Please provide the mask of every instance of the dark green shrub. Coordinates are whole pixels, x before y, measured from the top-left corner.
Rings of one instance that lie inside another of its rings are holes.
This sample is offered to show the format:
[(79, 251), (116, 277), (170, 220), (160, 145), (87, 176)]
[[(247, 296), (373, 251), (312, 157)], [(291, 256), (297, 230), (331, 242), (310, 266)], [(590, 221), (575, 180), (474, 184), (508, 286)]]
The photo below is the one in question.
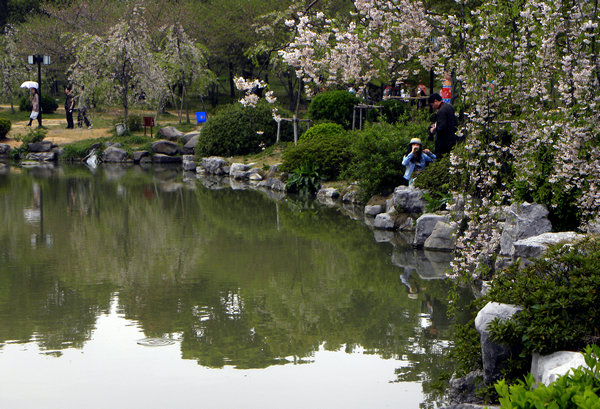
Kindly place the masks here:
[[(40, 102), (43, 114), (50, 114), (54, 113), (57, 109), (58, 105), (55, 99), (49, 95), (43, 94)], [(31, 111), (32, 107), (32, 104), (29, 96), (24, 96), (20, 99), (19, 106), (19, 111)]]
[(29, 143), (34, 143), (42, 141), (47, 135), (47, 130), (42, 128), (30, 128), (25, 136), (19, 135), (15, 137), (15, 140), (22, 142), (22, 146), (26, 148)]
[(286, 190), (291, 193), (297, 193), (304, 195), (315, 194), (320, 187), (320, 182), (319, 169), (311, 162), (305, 162), (299, 168), (294, 169), (286, 183)]
[(376, 194), (388, 192), (404, 182), (403, 176), (405, 171), (402, 161), (403, 157), (407, 152), (408, 143), (412, 137), (423, 136), (422, 131), (417, 134), (417, 129), (426, 129), (426, 125), (411, 124), (404, 126), (396, 126), (389, 124), (384, 123), (367, 126), (364, 130), (351, 133), (352, 144), (351, 149), (353, 161), (344, 176), (350, 179), (358, 181), (361, 191), (362, 199), (366, 199)]
[(10, 120), (5, 118), (0, 118), (0, 139), (4, 139), (10, 130), (12, 125)]
[(379, 114), (378, 119), (392, 124), (399, 123), (407, 123), (411, 118), (412, 106), (408, 103), (403, 101), (395, 100), (382, 100), (376, 104), (383, 107), (382, 109), (375, 111)]
[(143, 125), (142, 118), (140, 115), (134, 115), (136, 114), (132, 115), (128, 115), (126, 125), (127, 126), (127, 130), (131, 132), (136, 132), (141, 130)]
[(304, 163), (311, 163), (319, 169), (319, 173), (324, 179), (329, 180), (336, 179), (351, 161), (350, 142), (348, 133), (339, 124), (326, 123), (313, 126), (303, 134), (299, 139), (297, 146), (291, 147), (286, 150), (283, 155), (283, 159), (282, 170), (289, 172), (301, 167)]
[(344, 90), (332, 91), (322, 93), (315, 96), (308, 107), (308, 115), (310, 119), (314, 121), (325, 120), (336, 123), (342, 126), (346, 129), (350, 129), (352, 125), (352, 120), (354, 107), (359, 101), (355, 94), (349, 92)]
[(272, 107), (265, 102), (261, 102), (255, 107), (245, 107), (238, 103), (228, 105), (211, 116), (201, 130), (201, 137), (195, 149), (199, 156), (209, 156), (213, 155), (224, 156), (245, 155), (260, 152), (262, 148), (274, 144), (276, 140), (277, 124), (272, 115)]
[(423, 171), (419, 173), (415, 179), (415, 186), (419, 188), (428, 190), (432, 200), (440, 200), (448, 195), (450, 191), (450, 186), (451, 178), (449, 170), (450, 168), (450, 155), (445, 155), (440, 159), (438, 159), (431, 163), (429, 163)]

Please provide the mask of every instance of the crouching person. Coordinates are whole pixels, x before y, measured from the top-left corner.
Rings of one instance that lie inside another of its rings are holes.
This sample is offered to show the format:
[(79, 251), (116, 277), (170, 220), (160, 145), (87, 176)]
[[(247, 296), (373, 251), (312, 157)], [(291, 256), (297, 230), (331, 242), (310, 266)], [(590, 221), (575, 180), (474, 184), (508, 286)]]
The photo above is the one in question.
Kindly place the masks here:
[(436, 155), (432, 153), (429, 149), (422, 149), (422, 144), (420, 138), (413, 138), (409, 143), (409, 151), (403, 158), (402, 165), (406, 167), (404, 178), (409, 186), (413, 184), (416, 176), (420, 171), (424, 170), (428, 163), (432, 162), (436, 159)]

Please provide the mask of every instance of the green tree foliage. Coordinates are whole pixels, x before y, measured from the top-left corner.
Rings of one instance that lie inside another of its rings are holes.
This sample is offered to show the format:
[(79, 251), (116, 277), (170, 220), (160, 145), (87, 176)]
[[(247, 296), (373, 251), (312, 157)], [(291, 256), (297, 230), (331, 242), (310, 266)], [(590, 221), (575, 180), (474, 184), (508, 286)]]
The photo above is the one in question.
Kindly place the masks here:
[(311, 102), (308, 109), (308, 115), (311, 120), (316, 121), (324, 120), (337, 123), (347, 129), (352, 128), (352, 122), (354, 106), (358, 103), (358, 99), (355, 94), (349, 92), (344, 90), (330, 91), (316, 95)]
[(325, 123), (310, 127), (299, 139), (297, 146), (288, 148), (284, 153), (282, 170), (291, 172), (309, 163), (318, 168), (319, 174), (327, 180), (336, 179), (345, 169), (351, 161), (352, 155), (349, 149), (351, 142), (348, 132), (341, 126), (337, 124)]

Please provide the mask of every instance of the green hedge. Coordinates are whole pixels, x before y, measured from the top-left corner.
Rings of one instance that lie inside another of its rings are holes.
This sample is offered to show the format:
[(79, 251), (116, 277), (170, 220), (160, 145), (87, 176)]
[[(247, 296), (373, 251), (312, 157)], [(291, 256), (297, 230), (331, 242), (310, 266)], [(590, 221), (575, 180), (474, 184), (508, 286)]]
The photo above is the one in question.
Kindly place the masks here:
[(358, 181), (361, 191), (362, 200), (377, 194), (390, 192), (397, 186), (403, 183), (405, 168), (402, 164), (403, 157), (407, 152), (408, 143), (411, 138), (426, 135), (426, 124), (418, 123), (412, 123), (402, 126), (397, 126), (385, 123), (367, 126), (364, 130), (353, 132), (351, 137), (353, 142), (351, 148), (353, 160), (344, 177)]
[(342, 171), (347, 167), (351, 160), (350, 141), (348, 133), (341, 125), (329, 123), (324, 123), (313, 126), (300, 137), (297, 146), (288, 148), (283, 155), (283, 159), (282, 170), (290, 172), (300, 168), (304, 165), (309, 163), (316, 167), (318, 174), (326, 180), (330, 180), (338, 178)]
[(342, 90), (338, 91), (329, 91), (316, 95), (311, 102), (308, 109), (308, 115), (311, 120), (316, 121), (327, 121), (336, 123), (342, 126), (346, 129), (350, 129), (352, 125), (353, 110), (355, 106), (359, 101), (355, 94)]
[[(272, 106), (262, 101), (255, 107), (245, 107), (238, 103), (225, 106), (211, 116), (202, 128), (200, 138), (195, 149), (199, 156), (230, 156), (251, 154), (260, 152), (263, 148), (275, 144), (277, 132), (277, 124), (272, 115)], [(282, 123), (282, 132), (280, 136), (282, 141), (291, 140), (293, 136), (291, 127), (283, 127)], [(288, 113), (279, 111), (283, 117)]]

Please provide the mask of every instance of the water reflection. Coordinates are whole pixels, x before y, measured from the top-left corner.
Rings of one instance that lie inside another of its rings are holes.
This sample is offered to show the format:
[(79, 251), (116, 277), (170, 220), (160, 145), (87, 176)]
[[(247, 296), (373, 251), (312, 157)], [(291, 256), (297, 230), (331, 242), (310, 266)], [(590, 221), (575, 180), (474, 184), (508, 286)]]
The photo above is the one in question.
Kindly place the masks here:
[[(341, 209), (280, 197), (277, 201), (256, 190), (223, 188), (230, 180), (185, 180), (174, 169), (100, 168), (93, 174), (84, 167), (58, 168), (43, 176), (13, 172), (0, 178), (0, 210), (4, 218), (0, 230), (0, 364), (17, 358), (25, 362), (33, 358), (14, 357), (13, 344), (26, 345), (31, 354), (39, 352), (72, 357), (72, 349), (81, 349), (85, 356), (91, 346), (116, 334), (103, 332), (102, 320), (116, 316), (137, 328), (133, 338), (116, 338), (115, 343), (134, 343), (143, 338), (177, 339), (178, 357), (170, 357), (167, 365), (179, 368), (182, 360), (199, 364), (197, 368), (258, 370), (273, 373), (275, 367), (289, 367), (289, 380), (296, 383), (307, 374), (297, 369), (310, 361), (311, 373), (325, 361), (374, 358), (373, 366), (388, 369), (371, 377), (421, 387), (449, 368), (440, 360), (451, 338), (446, 305), (447, 284), (440, 278), (447, 263), (437, 255), (416, 251), (396, 237), (379, 244), (362, 221), (349, 219)], [(53, 236), (53, 246), (27, 245), (33, 229)], [(404, 399), (397, 388), (387, 390), (379, 399), (393, 406)], [(338, 382), (370, 382), (359, 376), (350, 380), (343, 372), (328, 383), (334, 390)], [(40, 210), (39, 225), (23, 210), (37, 206)], [(105, 356), (118, 368), (122, 357)], [(410, 398), (423, 401), (421, 391)]]

